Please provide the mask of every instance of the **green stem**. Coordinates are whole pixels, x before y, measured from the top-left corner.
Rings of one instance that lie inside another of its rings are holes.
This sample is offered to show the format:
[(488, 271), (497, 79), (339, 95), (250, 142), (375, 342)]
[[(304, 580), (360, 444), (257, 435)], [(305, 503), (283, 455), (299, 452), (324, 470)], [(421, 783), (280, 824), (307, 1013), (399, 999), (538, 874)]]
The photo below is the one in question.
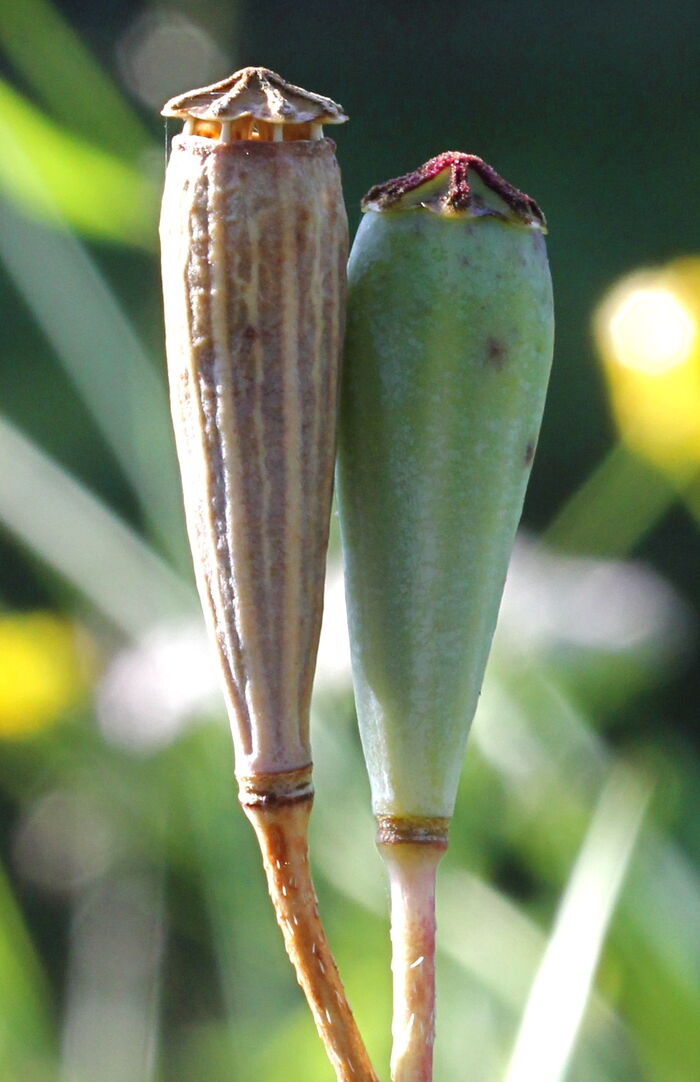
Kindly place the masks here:
[(435, 1027), (435, 945), (436, 941), (435, 892), (437, 867), (446, 847), (446, 828), (432, 829), (435, 820), (411, 820), (408, 829), (387, 831), (385, 817), (379, 817), (378, 848), (387, 868), (390, 886), (393, 990), (393, 1005), (391, 1073), (392, 1082), (432, 1082)]

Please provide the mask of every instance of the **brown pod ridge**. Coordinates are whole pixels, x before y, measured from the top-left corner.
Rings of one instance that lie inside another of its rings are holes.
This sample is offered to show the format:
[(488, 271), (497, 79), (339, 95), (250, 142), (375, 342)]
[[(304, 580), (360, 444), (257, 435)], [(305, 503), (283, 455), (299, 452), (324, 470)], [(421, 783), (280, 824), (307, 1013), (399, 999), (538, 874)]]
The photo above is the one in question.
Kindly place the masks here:
[(309, 704), (320, 628), (332, 488), (339, 362), (343, 329), (347, 226), (333, 141), (324, 138), (274, 142), (247, 140), (219, 142), (193, 134), (174, 138), (164, 194), (161, 230), (167, 347), (172, 409), (181, 470), (188, 530), (205, 617), (217, 649), (234, 739), (238, 777), (299, 770), (309, 764)]

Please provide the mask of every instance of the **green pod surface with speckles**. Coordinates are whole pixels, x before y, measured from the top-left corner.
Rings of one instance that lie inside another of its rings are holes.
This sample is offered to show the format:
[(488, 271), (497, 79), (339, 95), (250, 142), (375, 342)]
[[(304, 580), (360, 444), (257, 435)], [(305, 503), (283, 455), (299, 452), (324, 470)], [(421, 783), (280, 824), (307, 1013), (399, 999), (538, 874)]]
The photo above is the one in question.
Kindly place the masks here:
[(337, 481), (356, 700), (363, 745), (370, 776), (375, 814), (395, 816), (451, 816), (467, 736), (477, 703), (539, 431), (553, 348), (553, 305), (541, 214), (533, 201), (510, 187), (479, 159), (449, 153), (409, 176), (372, 190), (350, 257), (348, 311)]

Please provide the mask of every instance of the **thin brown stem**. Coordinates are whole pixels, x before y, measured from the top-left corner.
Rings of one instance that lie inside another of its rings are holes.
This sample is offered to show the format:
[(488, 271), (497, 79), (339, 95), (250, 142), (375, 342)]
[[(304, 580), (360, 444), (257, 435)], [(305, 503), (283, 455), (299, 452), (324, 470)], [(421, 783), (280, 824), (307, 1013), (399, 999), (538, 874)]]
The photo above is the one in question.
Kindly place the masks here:
[(394, 1004), (393, 1008), (391, 1074), (392, 1082), (432, 1082), (435, 1026), (435, 887), (437, 866), (447, 845), (445, 820), (412, 819), (387, 823), (387, 817), (380, 817), (378, 847), (387, 867), (390, 885), (393, 989)]
[(256, 833), (262, 854), (270, 894), (284, 939), (286, 949), (307, 999), (320, 1035), (339, 1082), (378, 1082), (346, 997), (340, 977), (320, 920), (308, 859), (308, 823), (313, 796), (308, 794), (299, 799), (243, 804), (245, 812)]

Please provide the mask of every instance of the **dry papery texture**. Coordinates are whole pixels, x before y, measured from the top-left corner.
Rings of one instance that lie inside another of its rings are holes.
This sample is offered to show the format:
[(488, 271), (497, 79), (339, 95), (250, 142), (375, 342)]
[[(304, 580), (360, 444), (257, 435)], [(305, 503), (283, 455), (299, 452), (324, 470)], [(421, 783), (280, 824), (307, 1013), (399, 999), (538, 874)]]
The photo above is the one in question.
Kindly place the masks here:
[(276, 73), (262, 67), (246, 67), (214, 85), (189, 91), (170, 100), (162, 111), (163, 115), (180, 117), (186, 121), (186, 134), (202, 134), (213, 138), (238, 139), (260, 138), (275, 141), (321, 138), (323, 124), (339, 124), (348, 119), (342, 108), (330, 99), (307, 91), (286, 81)]
[(338, 366), (344, 311), (346, 225), (333, 146), (329, 140), (272, 143), (248, 141), (221, 143), (201, 137), (180, 136), (174, 140), (163, 205), (163, 255), (168, 359), (172, 406), (189, 531), (200, 595), (219, 658), (236, 748), (236, 772), (242, 776), (300, 769), (309, 764), (308, 713), (321, 617), (335, 446)]
[(312, 799), (309, 705), (321, 619), (335, 449), (338, 377), (344, 318), (347, 225), (333, 143), (322, 137), (321, 123), (345, 120), (340, 106), (288, 84), (267, 69), (247, 68), (216, 85), (173, 98), (163, 112), (185, 119), (185, 132), (173, 140), (161, 220), (167, 348), (173, 418), (198, 589), (219, 663), (234, 740), (241, 802), (258, 835), (271, 894), (288, 950), (339, 1080), (375, 1080), (320, 924), (308, 863), (307, 823)]

